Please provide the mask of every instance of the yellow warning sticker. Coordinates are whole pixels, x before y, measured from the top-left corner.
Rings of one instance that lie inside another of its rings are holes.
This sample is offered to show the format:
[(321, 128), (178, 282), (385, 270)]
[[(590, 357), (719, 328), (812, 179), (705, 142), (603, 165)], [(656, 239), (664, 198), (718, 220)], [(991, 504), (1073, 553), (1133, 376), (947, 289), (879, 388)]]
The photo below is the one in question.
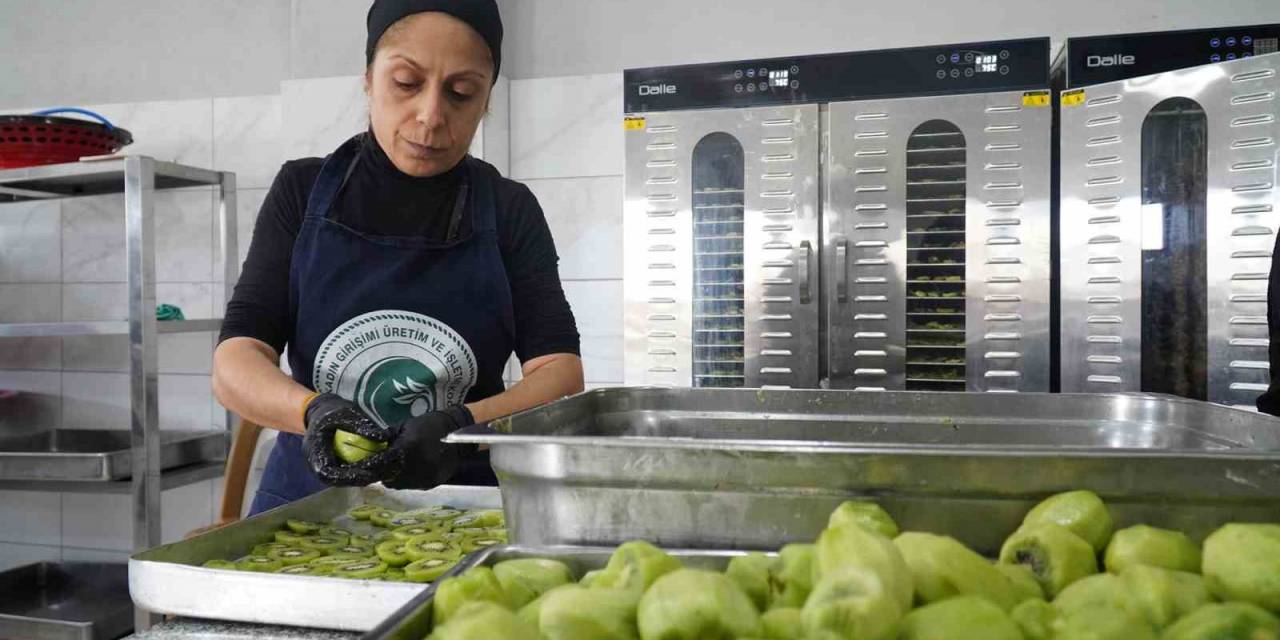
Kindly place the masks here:
[(643, 117), (624, 117), (624, 131), (643, 131), (646, 127), (646, 119)]
[(1050, 91), (1032, 91), (1024, 92), (1022, 99), (1023, 106), (1030, 107), (1049, 107), (1051, 103)]
[(1074, 89), (1076, 90), (1064, 91), (1061, 95), (1061, 103), (1063, 107), (1076, 106), (1084, 103), (1086, 98), (1084, 89)]

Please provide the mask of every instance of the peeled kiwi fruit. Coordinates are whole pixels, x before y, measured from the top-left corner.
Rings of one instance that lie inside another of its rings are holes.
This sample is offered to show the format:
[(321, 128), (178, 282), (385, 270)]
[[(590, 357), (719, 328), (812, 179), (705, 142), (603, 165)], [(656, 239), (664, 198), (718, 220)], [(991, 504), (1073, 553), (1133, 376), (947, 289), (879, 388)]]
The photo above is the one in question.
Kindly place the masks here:
[(327, 554), (331, 553), (335, 550), (344, 546), (347, 546), (348, 542), (347, 538), (324, 536), (314, 536), (303, 540), (300, 544), (304, 549), (312, 549)]
[(464, 553), (470, 553), (493, 546), (500, 546), (505, 542), (498, 538), (489, 537), (465, 538), (461, 544), (461, 548)]
[(301, 534), (287, 529), (275, 531), (274, 538), (275, 542), (282, 543), (289, 545), (300, 545), (303, 541), (310, 537), (310, 534)]
[(392, 519), (400, 515), (398, 512), (386, 509), (382, 509), (372, 512), (369, 516), (369, 521), (376, 526), (385, 528), (389, 526)]
[(391, 531), (391, 535), (396, 539), (406, 541), (412, 538), (430, 535), (437, 531), (440, 527), (425, 523), (423, 524), (418, 524), (401, 526), (396, 528)]

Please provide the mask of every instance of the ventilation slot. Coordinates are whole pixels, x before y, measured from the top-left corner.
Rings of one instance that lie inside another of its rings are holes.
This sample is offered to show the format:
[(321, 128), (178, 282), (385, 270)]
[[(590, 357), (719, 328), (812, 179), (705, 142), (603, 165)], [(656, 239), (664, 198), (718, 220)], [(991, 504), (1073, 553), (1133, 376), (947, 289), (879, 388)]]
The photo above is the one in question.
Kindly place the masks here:
[(908, 260), (906, 278), (906, 389), (911, 390), (962, 391), (966, 388), (965, 316), (966, 206), (966, 143), (962, 132), (951, 123), (935, 119), (920, 125), (910, 136), (907, 146), (906, 220)]

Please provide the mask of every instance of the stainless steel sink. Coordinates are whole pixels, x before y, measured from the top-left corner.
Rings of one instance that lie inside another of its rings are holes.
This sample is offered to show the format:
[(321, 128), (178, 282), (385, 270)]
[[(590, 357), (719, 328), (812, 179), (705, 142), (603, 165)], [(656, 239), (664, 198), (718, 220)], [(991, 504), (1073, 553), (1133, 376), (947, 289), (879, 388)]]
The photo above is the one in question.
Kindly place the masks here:
[[(119, 480), (130, 477), (132, 472), (131, 435), (128, 430), (95, 430), (56, 429), (18, 435), (0, 435), (0, 480), (93, 481)], [(169, 431), (160, 433), (161, 469), (167, 469), (199, 462), (224, 460), (227, 449), (227, 432), (219, 431)]]

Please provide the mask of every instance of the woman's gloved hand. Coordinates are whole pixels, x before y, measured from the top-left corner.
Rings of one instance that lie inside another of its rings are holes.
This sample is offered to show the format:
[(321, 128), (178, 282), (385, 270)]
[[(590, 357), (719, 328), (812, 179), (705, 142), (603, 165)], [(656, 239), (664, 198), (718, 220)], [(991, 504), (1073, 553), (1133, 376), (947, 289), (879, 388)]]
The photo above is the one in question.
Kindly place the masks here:
[(306, 431), (303, 441), (303, 450), (310, 468), (325, 483), (334, 486), (363, 486), (377, 482), (398, 473), (402, 467), (403, 452), (390, 447), (382, 452), (353, 464), (344, 463), (336, 454), (334, 439), (337, 430), (353, 433), (376, 442), (388, 442), (395, 433), (380, 427), (353, 403), (335, 394), (327, 393), (313, 397), (307, 404), (304, 413)]
[(474, 418), (466, 406), (458, 405), (411, 418), (393, 427), (388, 450), (370, 457), (394, 456), (398, 467), (382, 479), (387, 486), (398, 489), (429, 489), (446, 482), (456, 471), (459, 461), (476, 447), (472, 445), (460, 445), (444, 443), (442, 439), (450, 433), (474, 423)]

